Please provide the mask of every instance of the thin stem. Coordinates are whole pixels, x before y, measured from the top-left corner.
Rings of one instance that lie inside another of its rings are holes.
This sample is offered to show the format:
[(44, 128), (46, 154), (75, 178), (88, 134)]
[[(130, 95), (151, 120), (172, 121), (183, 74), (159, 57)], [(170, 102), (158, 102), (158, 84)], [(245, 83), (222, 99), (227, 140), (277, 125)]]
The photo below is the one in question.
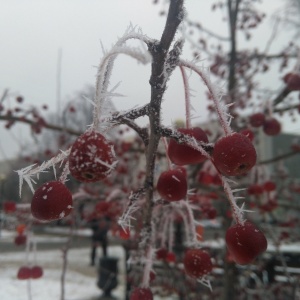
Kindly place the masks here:
[(179, 65), (182, 76), (184, 85), (185, 99), (186, 120), (186, 128), (190, 128), (191, 126), (191, 116), (190, 109), (191, 111), (190, 96), (190, 92), (188, 79), (185, 71), (183, 66), (180, 66)]
[(168, 155), (168, 145), (167, 140), (164, 136), (162, 139), (165, 147), (166, 157), (169, 171), (170, 170), (172, 170), (172, 163)]
[(222, 176), (223, 187), (229, 201), (233, 214), (235, 220), (237, 224), (243, 225), (245, 221), (241, 210), (237, 205), (235, 199), (235, 198), (226, 178)]
[(132, 31), (130, 34), (125, 34), (115, 45), (110, 52), (105, 55), (102, 59), (98, 68), (97, 78), (96, 81), (95, 104), (93, 115), (93, 121), (92, 128), (97, 129), (99, 125), (101, 112), (104, 101), (105, 100), (110, 78), (112, 71), (115, 58), (116, 60), (117, 54), (121, 53), (128, 54), (134, 57), (143, 61), (141, 57), (136, 57), (129, 51), (125, 51), (121, 47), (124, 43), (130, 39), (138, 39), (144, 42), (148, 45), (151, 42), (148, 38), (141, 34), (136, 33)]
[(199, 75), (208, 89), (211, 95), (218, 117), (223, 129), (226, 136), (231, 134), (232, 132), (228, 120), (228, 116), (225, 111), (225, 109), (222, 104), (221, 106), (220, 100), (223, 96), (218, 94), (210, 79), (201, 69), (190, 62), (181, 60), (179, 65), (189, 68)]

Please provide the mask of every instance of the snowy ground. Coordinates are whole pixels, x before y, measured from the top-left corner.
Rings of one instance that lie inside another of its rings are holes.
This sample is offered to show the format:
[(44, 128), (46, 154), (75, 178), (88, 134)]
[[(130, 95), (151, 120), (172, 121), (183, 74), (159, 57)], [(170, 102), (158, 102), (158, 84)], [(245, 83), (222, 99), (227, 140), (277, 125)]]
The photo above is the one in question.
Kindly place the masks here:
[[(62, 259), (62, 254), (61, 250), (39, 251), (36, 257), (37, 264), (43, 267), (44, 271), (44, 275), (41, 279), (31, 280), (18, 280), (16, 276), (19, 267), (25, 264), (25, 253), (21, 252), (9, 253), (2, 253), (0, 256), (0, 264), (1, 268), (0, 277), (0, 300), (28, 300), (28, 290), (31, 288), (32, 300), (56, 300), (60, 299), (60, 291), (61, 287), (60, 283)], [(65, 290), (66, 300), (89, 300), (96, 299), (101, 295), (101, 291), (96, 284), (97, 277), (96, 268), (89, 266), (89, 248), (82, 249), (71, 249), (69, 253), (69, 266), (67, 272)], [(109, 252), (111, 256), (119, 257), (119, 285), (114, 291), (113, 295), (118, 299), (124, 299), (124, 280), (122, 275), (124, 271), (123, 264), (124, 260), (122, 247), (110, 247)]]
[[(60, 248), (67, 240), (67, 237), (59, 236), (40, 236), (36, 235), (34, 238), (37, 244), (37, 250), (42, 243), (53, 244), (58, 244), (57, 249), (42, 251), (36, 251), (36, 254), (31, 253), (28, 258), (30, 263), (39, 265), (44, 269), (44, 277), (34, 280), (17, 280), (17, 274), (19, 267), (26, 265), (26, 255), (25, 251), (13, 245), (14, 252), (1, 252), (1, 244), (13, 244), (13, 240), (15, 235), (13, 231), (2, 230), (0, 238), (0, 300), (59, 300), (61, 293), (61, 283), (60, 283), (62, 264), (62, 252)], [(90, 248), (73, 249), (71, 248), (68, 254), (68, 267), (66, 275), (65, 294), (65, 300), (91, 300), (98, 299), (102, 292), (97, 286), (97, 268), (89, 266), (90, 260)], [(108, 249), (109, 256), (115, 257), (119, 258), (118, 266), (119, 274), (119, 286), (114, 290), (113, 295), (118, 299), (124, 299), (125, 288), (124, 279), (124, 252), (122, 246), (113, 246)], [(101, 250), (98, 248), (98, 254), (101, 255)], [(29, 290), (32, 297), (29, 299)]]

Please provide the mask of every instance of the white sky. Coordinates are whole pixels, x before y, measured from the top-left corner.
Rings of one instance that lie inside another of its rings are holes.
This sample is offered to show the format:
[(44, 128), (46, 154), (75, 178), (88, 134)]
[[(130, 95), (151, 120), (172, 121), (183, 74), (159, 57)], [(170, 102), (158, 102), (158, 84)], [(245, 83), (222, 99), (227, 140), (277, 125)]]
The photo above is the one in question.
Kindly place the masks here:
[[(0, 0), (0, 94), (8, 87), (12, 95), (22, 94), (25, 98), (25, 103), (41, 106), (46, 102), (54, 112), (56, 108), (56, 76), (58, 51), (62, 48), (61, 97), (63, 103), (75, 92), (83, 89), (86, 84), (94, 84), (96, 71), (95, 67), (99, 62), (102, 54), (100, 40), (107, 49), (122, 35), (129, 24), (137, 25), (142, 28), (143, 32), (150, 37), (159, 39), (163, 29), (165, 19), (159, 16), (160, 6), (151, 4), (153, 0), (23, 0)], [(148, 83), (150, 72), (150, 66), (137, 65), (135, 61), (120, 56), (117, 60), (112, 79), (112, 85), (123, 81), (117, 92), (127, 95), (127, 98), (118, 98), (114, 102), (118, 109), (128, 109), (136, 105), (148, 102), (150, 95), (150, 87)], [(168, 125), (178, 118), (184, 118), (183, 92), (181, 79), (177, 70), (169, 84), (169, 89), (163, 104), (163, 110), (164, 124)], [(210, 14), (210, 6), (213, 1), (187, 0), (186, 9), (192, 19), (200, 19), (203, 25), (223, 35), (227, 35), (227, 25), (219, 20), (223, 17), (218, 13)], [(27, 141), (28, 132), (26, 126), (15, 126), (11, 131), (4, 130), (2, 122), (0, 126), (1, 144), (0, 158), (11, 157), (19, 151), (18, 143)], [(192, 99), (198, 117), (197, 122), (205, 120), (205, 114), (201, 113), (206, 104), (202, 99), (202, 92)], [(270, 32), (271, 22), (266, 22), (260, 33), (253, 42), (258, 43), (266, 40), (266, 32)], [(268, 11), (276, 9), (282, 5), (283, 0), (264, 1), (264, 9)], [(191, 59), (188, 43), (185, 47), (185, 59)], [(191, 87), (198, 92), (198, 81), (194, 80)], [(300, 129), (294, 125), (290, 130)]]

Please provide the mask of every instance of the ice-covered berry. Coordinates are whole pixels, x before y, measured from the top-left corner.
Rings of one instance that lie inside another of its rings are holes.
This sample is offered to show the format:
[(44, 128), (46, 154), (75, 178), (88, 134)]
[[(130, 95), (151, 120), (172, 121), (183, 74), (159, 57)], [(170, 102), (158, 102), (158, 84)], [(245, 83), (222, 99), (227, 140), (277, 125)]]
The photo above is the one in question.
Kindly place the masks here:
[[(170, 159), (174, 164), (179, 165), (195, 164), (203, 162), (207, 158), (198, 151), (185, 144), (180, 144), (172, 138), (169, 143), (168, 150), (168, 155)], [(206, 134), (199, 126), (194, 128), (183, 128), (177, 129), (179, 132), (190, 136), (194, 138), (197, 142), (201, 142), (208, 143), (208, 139)]]
[(184, 259), (183, 261), (186, 274), (194, 278), (199, 278), (211, 272), (213, 267), (210, 256), (206, 251), (199, 249), (188, 249), (185, 253)]
[(31, 211), (33, 216), (37, 219), (43, 221), (51, 221), (61, 219), (69, 215), (72, 209), (72, 195), (66, 186), (62, 182), (58, 181), (52, 181), (44, 184), (35, 191), (31, 204)]
[(186, 176), (182, 170), (180, 169), (172, 169), (174, 170), (169, 170), (164, 172), (160, 174), (157, 184), (157, 190), (160, 196), (164, 199), (170, 201), (177, 201), (185, 198), (185, 197), (187, 193), (187, 187), (188, 189)]
[(93, 131), (89, 131), (79, 136), (72, 146), (71, 151), (69, 157), (69, 167), (71, 175), (78, 180), (82, 182), (95, 182), (103, 179), (107, 177), (112, 171), (115, 160), (115, 156), (112, 144), (101, 134), (97, 132)]
[(243, 224), (237, 224), (229, 228), (226, 233), (226, 243), (227, 247), (231, 254), (235, 262), (239, 264), (244, 265), (251, 263), (257, 256), (264, 252), (267, 248), (267, 241), (265, 236), (252, 222), (247, 221)]
[(237, 133), (232, 134), (221, 138), (215, 143), (214, 149), (212, 154), (212, 158), (215, 165), (219, 172), (227, 176), (233, 176), (242, 175), (246, 173), (255, 165), (257, 156), (256, 151), (253, 145), (249, 139), (245, 135)]
[(130, 300), (153, 300), (153, 294), (150, 288), (146, 288), (136, 287), (132, 292), (130, 298)]

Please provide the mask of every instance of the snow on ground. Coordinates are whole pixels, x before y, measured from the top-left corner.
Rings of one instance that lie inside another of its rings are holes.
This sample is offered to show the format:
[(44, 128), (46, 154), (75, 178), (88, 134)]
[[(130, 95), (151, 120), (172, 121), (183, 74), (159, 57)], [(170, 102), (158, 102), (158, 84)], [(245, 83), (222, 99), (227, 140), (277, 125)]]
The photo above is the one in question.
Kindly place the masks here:
[[(32, 300), (59, 300), (61, 287), (60, 283), (62, 260), (62, 252), (59, 250), (53, 250), (49, 251), (41, 251), (36, 254), (36, 263), (44, 268), (44, 275), (41, 279), (31, 280), (18, 280), (16, 276), (19, 266), (26, 265), (25, 252), (3, 253), (0, 256), (0, 264), (1, 268), (0, 277), (0, 300), (29, 300), (28, 293), (28, 289), (31, 289), (32, 296)], [(97, 276), (97, 269), (89, 266), (89, 255), (90, 249), (85, 248), (83, 249), (71, 249), (68, 256), (69, 266), (66, 275), (65, 296), (65, 300), (84, 300), (97, 299), (103, 292), (96, 286)], [(122, 247), (116, 246), (114, 247), (109, 247), (108, 251), (109, 255), (120, 258), (118, 266), (119, 270), (119, 286), (114, 290), (113, 295), (118, 299), (124, 299), (124, 255)]]

